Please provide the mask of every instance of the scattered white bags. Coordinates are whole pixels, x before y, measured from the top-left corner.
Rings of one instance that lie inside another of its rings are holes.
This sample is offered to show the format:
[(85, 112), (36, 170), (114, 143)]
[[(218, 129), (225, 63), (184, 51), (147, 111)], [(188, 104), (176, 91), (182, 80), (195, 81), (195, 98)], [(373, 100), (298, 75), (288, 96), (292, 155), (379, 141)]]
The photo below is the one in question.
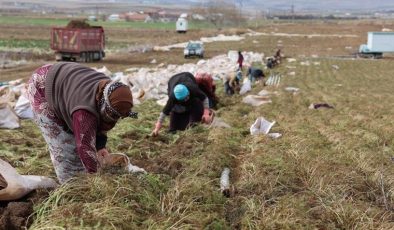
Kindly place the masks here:
[(264, 134), (268, 134), (273, 125), (277, 122), (274, 122), (276, 121), (270, 122), (266, 120), (262, 117), (258, 117), (260, 118), (257, 118), (255, 122), (254, 122), (250, 128), (250, 131), (251, 135)]
[(20, 175), (11, 165), (4, 161), (0, 159), (0, 201), (16, 200), (26, 195), (32, 191), (39, 188), (54, 188), (58, 185), (53, 179), (46, 177), (42, 176), (26, 175)]

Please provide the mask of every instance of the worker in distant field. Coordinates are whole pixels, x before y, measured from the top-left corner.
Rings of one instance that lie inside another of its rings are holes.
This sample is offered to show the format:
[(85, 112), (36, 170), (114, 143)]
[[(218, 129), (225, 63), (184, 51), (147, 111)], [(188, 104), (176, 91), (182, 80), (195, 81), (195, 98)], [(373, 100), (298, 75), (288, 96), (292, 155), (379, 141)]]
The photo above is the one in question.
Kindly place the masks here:
[(237, 61), (239, 69), (242, 71), (243, 64), (244, 58), (241, 52), (242, 51), (238, 51), (238, 60)]
[(207, 73), (197, 73), (195, 77), (196, 79), (196, 81), (199, 87), (205, 94), (208, 98), (209, 102), (209, 108), (216, 108), (216, 106), (219, 100), (215, 93), (216, 89), (216, 86), (214, 82), (211, 74)]
[(260, 68), (249, 67), (248, 70), (248, 77), (249, 79), (252, 83), (261, 79), (265, 77), (265, 75), (263, 71), (264, 70), (258, 69)]
[(168, 100), (155, 125), (152, 135), (154, 136), (158, 135), (160, 129), (166, 116), (170, 116), (170, 123), (169, 132), (175, 132), (178, 130), (183, 130), (196, 124), (202, 122), (209, 124), (212, 120), (213, 113), (209, 108), (209, 102), (208, 98), (200, 88), (199, 88), (195, 78), (190, 72), (182, 72), (171, 77), (168, 83)]
[(33, 73), (28, 85), (28, 96), (34, 116), (35, 121), (41, 130), (45, 140), (48, 145), (51, 158), (55, 171), (60, 183), (63, 183), (81, 172), (94, 173), (98, 171), (102, 159), (109, 155), (106, 145), (107, 139), (107, 132), (113, 128), (119, 119), (129, 117), (136, 117), (136, 113), (132, 112), (133, 102), (132, 95), (129, 87), (119, 82), (115, 82), (105, 75), (85, 66), (75, 63), (58, 63), (42, 66)]
[(273, 57), (268, 57), (267, 60), (267, 64), (266, 65), (268, 69), (273, 69), (275, 65), (275, 62)]
[(242, 79), (242, 71), (238, 69), (235, 73), (232, 73), (226, 76), (224, 83), (224, 89), (226, 94), (228, 95), (232, 95), (236, 92), (239, 92), (240, 88), (240, 82)]
[(278, 49), (275, 54), (274, 57), (274, 58), (279, 65), (280, 62), (282, 57), (281, 50), (282, 49)]

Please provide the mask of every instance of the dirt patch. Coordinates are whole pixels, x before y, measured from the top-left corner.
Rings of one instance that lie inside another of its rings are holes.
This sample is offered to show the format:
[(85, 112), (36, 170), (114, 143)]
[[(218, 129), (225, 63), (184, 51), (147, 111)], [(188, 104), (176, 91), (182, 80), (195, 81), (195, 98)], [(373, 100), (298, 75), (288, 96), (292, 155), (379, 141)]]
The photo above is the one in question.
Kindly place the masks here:
[(0, 221), (0, 230), (5, 229), (3, 230), (19, 229), (23, 229), (31, 224), (28, 220), (28, 218), (33, 211), (33, 204), (30, 202), (13, 202), (5, 203), (1, 202), (0, 205), (0, 216), (1, 214)]
[(27, 229), (32, 223), (34, 218), (31, 217), (34, 210), (33, 209), (34, 204), (41, 202), (48, 196), (48, 192), (44, 190), (39, 190), (29, 194), (20, 200), (8, 202), (4, 201), (0, 201), (0, 230), (12, 230)]
[(160, 174), (166, 174), (172, 177), (176, 177), (178, 174), (182, 172), (183, 168), (181, 161), (173, 159), (167, 160), (163, 158), (167, 158), (165, 157), (161, 157), (158, 159), (132, 159), (132, 164), (136, 165), (143, 168), (149, 172), (151, 173)]

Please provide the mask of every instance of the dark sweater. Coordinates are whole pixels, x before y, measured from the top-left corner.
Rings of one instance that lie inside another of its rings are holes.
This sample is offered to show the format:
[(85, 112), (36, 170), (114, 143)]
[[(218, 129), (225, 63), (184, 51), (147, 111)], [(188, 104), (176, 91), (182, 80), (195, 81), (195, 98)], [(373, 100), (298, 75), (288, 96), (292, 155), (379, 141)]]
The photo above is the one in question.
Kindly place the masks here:
[(48, 72), (45, 84), (45, 97), (47, 100), (50, 107), (54, 110), (57, 117), (65, 122), (71, 132), (73, 127), (72, 116), (73, 112), (81, 109), (86, 110), (93, 114), (99, 122), (99, 115), (96, 103), (96, 95), (98, 88), (98, 84), (100, 80), (109, 80), (109, 77), (90, 68), (76, 63), (71, 63), (61, 62), (53, 65)]
[[(171, 111), (175, 105), (181, 105), (186, 107), (187, 108), (193, 103), (190, 103), (196, 99), (203, 101), (206, 99), (206, 95), (200, 90), (194, 77), (191, 73), (187, 72), (182, 72), (171, 77), (168, 83), (168, 94), (169, 98), (162, 112), (166, 115), (169, 115)], [(189, 100), (185, 102), (181, 102), (176, 99), (174, 94), (173, 91), (174, 89), (177, 84), (181, 84), (185, 85), (188, 89), (190, 94), (189, 96)]]

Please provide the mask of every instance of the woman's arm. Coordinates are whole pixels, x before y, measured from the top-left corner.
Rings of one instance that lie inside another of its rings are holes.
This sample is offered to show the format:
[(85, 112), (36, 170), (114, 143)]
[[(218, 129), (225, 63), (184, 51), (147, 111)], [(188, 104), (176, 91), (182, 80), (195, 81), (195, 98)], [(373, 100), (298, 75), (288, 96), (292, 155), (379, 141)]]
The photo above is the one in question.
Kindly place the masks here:
[[(77, 152), (87, 172), (92, 173), (97, 172), (99, 164), (97, 158), (96, 142), (97, 124), (97, 120), (96, 116), (85, 110), (81, 109), (76, 111), (72, 114), (73, 122), (73, 131), (76, 143), (77, 148)], [(105, 140), (106, 143), (106, 137)]]

